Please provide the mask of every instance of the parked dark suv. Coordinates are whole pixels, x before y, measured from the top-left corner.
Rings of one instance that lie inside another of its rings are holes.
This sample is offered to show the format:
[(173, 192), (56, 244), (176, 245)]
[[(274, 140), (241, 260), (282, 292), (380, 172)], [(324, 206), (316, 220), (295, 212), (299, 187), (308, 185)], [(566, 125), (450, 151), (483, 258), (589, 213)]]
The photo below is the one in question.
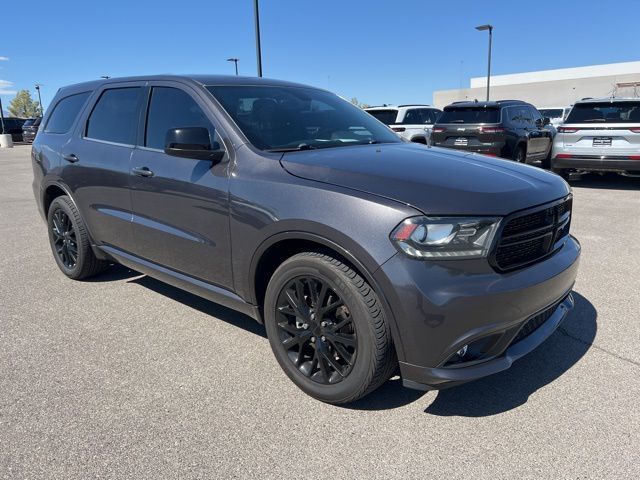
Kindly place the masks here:
[[(3, 121), (5, 134), (11, 134), (13, 142), (23, 142), (22, 127), (26, 120), (21, 118), (15, 117), (4, 117)], [(0, 125), (0, 134), (2, 129)]]
[(36, 117), (38, 118), (29, 119), (24, 123), (22, 127), (22, 131), (23, 141), (31, 143), (33, 142), (38, 131), (39, 127), (41, 123), (42, 117)]
[(523, 163), (542, 161), (544, 166), (548, 168), (553, 138), (553, 131), (548, 126), (551, 120), (542, 117), (535, 107), (525, 102), (514, 100), (502, 100), (487, 102), (457, 102), (445, 107), (432, 131), (431, 145), (480, 153), (514, 160)]
[(437, 388), (476, 379), (508, 368), (513, 361), (535, 348), (556, 329), (574, 303), (571, 294), (581, 247), (569, 233), (572, 199), (568, 185), (557, 175), (504, 161), (402, 142), (392, 131), (365, 112), (329, 92), (292, 83), (254, 78), (209, 76), (156, 76), (104, 80), (61, 88), (47, 112), (32, 148), (35, 198), (47, 224), (53, 256), (63, 273), (73, 279), (86, 279), (116, 262), (244, 313), (264, 323), (275, 356), (286, 374), (305, 392), (325, 402), (342, 403), (356, 400), (385, 382), (399, 367), (405, 385), (416, 388)]

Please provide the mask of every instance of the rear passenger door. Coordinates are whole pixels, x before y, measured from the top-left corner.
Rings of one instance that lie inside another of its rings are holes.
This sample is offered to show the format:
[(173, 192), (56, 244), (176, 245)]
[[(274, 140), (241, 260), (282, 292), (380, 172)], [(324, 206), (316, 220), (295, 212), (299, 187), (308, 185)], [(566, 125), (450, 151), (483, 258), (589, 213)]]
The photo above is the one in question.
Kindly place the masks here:
[(92, 238), (97, 244), (114, 247), (126, 251), (131, 251), (134, 245), (131, 222), (130, 171), (130, 160), (134, 147), (140, 115), (143, 85), (135, 81), (121, 84), (107, 84), (93, 94), (94, 103), (86, 111), (83, 120), (78, 127), (77, 134), (62, 149), (64, 182), (72, 189), (77, 204), (89, 229)]
[(133, 223), (136, 245), (135, 252), (137, 256), (171, 269), (228, 289), (232, 287), (228, 208), (229, 200), (228, 154), (219, 162), (171, 156), (164, 153), (166, 132), (170, 129), (185, 127), (204, 127), (208, 129), (211, 142), (218, 142), (223, 149), (219, 125), (200, 94), (188, 86), (174, 82), (152, 82), (146, 93), (146, 111), (138, 140), (139, 146), (132, 156), (132, 191)]

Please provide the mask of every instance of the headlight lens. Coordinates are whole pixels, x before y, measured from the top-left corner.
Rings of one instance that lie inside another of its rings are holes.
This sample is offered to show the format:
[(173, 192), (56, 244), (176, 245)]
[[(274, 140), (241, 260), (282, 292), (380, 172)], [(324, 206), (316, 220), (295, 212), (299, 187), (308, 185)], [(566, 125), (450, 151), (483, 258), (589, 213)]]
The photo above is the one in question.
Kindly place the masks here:
[(406, 254), (415, 258), (451, 259), (474, 258), (483, 258), (487, 256), (497, 229), (500, 219), (495, 217), (464, 218), (456, 217), (443, 218), (423, 217), (413, 217), (406, 220), (396, 227), (391, 235), (391, 240)]

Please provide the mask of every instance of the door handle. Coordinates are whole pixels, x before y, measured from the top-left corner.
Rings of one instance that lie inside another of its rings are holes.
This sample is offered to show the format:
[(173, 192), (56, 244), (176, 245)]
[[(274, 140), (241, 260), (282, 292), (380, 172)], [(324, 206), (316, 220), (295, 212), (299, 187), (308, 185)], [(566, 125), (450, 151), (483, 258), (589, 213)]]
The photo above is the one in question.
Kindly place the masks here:
[(75, 154), (71, 153), (72, 154), (63, 154), (62, 157), (65, 160), (71, 163), (75, 163), (79, 161), (79, 159)]
[(144, 166), (142, 167), (136, 167), (132, 169), (132, 173), (138, 176), (145, 177), (152, 177), (155, 173), (148, 168), (149, 167)]

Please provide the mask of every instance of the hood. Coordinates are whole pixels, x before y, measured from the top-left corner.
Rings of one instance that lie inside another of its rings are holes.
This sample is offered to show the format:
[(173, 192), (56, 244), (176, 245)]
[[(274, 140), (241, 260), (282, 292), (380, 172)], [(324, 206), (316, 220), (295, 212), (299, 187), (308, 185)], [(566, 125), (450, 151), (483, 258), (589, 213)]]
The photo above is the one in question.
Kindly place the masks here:
[(280, 161), (284, 169), (295, 176), (348, 188), (392, 199), (412, 206), (429, 215), (503, 215), (560, 198), (570, 193), (568, 185), (558, 176), (536, 167), (520, 164), (507, 160), (408, 143), (368, 145), (285, 153)]

